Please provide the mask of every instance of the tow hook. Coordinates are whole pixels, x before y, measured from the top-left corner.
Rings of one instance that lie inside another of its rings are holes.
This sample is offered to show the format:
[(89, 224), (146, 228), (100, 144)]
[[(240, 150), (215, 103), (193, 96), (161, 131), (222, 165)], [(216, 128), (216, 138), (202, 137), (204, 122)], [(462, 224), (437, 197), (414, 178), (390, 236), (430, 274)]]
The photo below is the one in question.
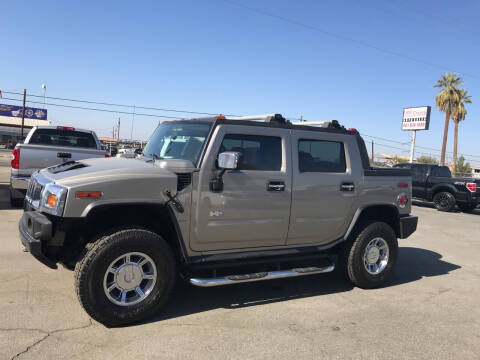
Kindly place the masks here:
[(165, 190), (167, 191), (164, 191), (165, 197), (166, 195), (169, 199), (167, 203), (171, 203), (176, 210), (180, 213), (183, 213), (184, 211), (183, 205), (180, 202), (174, 195), (173, 197), (171, 193), (169, 190)]

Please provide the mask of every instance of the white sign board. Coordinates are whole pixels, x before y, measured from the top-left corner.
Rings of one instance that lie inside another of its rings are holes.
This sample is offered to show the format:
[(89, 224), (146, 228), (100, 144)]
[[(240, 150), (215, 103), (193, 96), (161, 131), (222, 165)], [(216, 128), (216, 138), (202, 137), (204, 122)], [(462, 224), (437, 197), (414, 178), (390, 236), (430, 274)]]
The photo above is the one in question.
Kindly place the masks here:
[(429, 106), (425, 106), (421, 107), (403, 108), (402, 126), (402, 130), (408, 131), (415, 130), (428, 130), (429, 128), (430, 117), (431, 107)]

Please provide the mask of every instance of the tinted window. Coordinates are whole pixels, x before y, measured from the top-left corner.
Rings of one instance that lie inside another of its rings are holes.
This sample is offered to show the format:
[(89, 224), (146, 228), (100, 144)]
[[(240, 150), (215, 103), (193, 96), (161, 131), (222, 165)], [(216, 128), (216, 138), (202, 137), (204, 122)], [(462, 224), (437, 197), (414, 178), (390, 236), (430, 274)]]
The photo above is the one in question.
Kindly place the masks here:
[(241, 165), (239, 169), (248, 170), (279, 171), (281, 170), (282, 160), (282, 146), (280, 137), (265, 136), (234, 134), (227, 134), (224, 138), (219, 152), (232, 151), (241, 153), (242, 157)]
[(433, 166), (432, 169), (432, 176), (437, 177), (451, 177), (451, 173), (447, 166)]
[(51, 129), (37, 129), (34, 133), (30, 139), (29, 143), (32, 144), (46, 145), (59, 146), (74, 147), (91, 148), (96, 148), (96, 143), (93, 135), (89, 133), (71, 130)]
[(425, 174), (426, 176), (426, 171), (425, 167), (421, 166), (412, 166), (411, 169), (412, 173), (412, 177), (415, 178), (420, 178), (424, 177)]
[(346, 163), (343, 143), (339, 142), (315, 140), (299, 140), (298, 148), (299, 152), (299, 172), (331, 172), (342, 173), (346, 171)]

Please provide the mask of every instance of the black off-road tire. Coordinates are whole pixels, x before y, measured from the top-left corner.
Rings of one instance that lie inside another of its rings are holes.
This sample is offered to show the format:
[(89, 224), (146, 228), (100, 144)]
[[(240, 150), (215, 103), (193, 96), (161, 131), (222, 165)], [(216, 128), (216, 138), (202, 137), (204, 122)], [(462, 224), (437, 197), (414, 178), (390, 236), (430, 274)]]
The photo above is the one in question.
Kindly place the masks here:
[[(84, 256), (77, 263), (75, 269), (75, 285), (77, 297), (85, 310), (93, 319), (107, 326), (118, 326), (138, 322), (147, 318), (158, 312), (167, 301), (174, 287), (176, 276), (176, 262), (173, 252), (165, 240), (155, 233), (144, 229), (128, 229), (114, 232), (101, 238), (95, 242), (87, 245)], [(154, 262), (156, 266), (157, 278), (154, 286), (146, 298), (139, 303), (127, 306), (117, 305), (110, 301), (106, 295), (103, 286), (104, 276), (111, 262), (120, 256), (130, 252), (140, 252), (149, 256)]]
[[(355, 285), (364, 289), (368, 289), (380, 287), (388, 281), (395, 267), (398, 254), (398, 244), (395, 232), (389, 225), (383, 222), (373, 222), (366, 226), (357, 234), (353, 240), (347, 243), (340, 258), (346, 277)], [(384, 239), (388, 246), (389, 250), (389, 254), (387, 264), (383, 271), (375, 275), (370, 274), (365, 268), (363, 260), (365, 249), (371, 240), (376, 238), (380, 238)]]
[(447, 191), (440, 191), (434, 195), (433, 200), (434, 205), (437, 210), (445, 212), (449, 212), (453, 210), (455, 206), (456, 202), (456, 200), (453, 194)]
[(459, 208), (462, 212), (466, 212), (469, 213), (473, 211), (477, 206), (477, 204), (475, 203), (461, 203), (457, 204)]

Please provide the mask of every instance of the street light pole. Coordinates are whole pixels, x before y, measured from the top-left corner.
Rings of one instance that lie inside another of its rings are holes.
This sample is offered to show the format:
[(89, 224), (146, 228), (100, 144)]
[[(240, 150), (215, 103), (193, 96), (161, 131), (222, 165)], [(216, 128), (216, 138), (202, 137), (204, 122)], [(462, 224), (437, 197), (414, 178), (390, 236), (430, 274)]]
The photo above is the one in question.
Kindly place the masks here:
[(25, 111), (26, 93), (26, 89), (24, 89), (23, 102), (22, 116), (21, 131), (21, 140), (23, 140), (24, 136), (24, 123)]

